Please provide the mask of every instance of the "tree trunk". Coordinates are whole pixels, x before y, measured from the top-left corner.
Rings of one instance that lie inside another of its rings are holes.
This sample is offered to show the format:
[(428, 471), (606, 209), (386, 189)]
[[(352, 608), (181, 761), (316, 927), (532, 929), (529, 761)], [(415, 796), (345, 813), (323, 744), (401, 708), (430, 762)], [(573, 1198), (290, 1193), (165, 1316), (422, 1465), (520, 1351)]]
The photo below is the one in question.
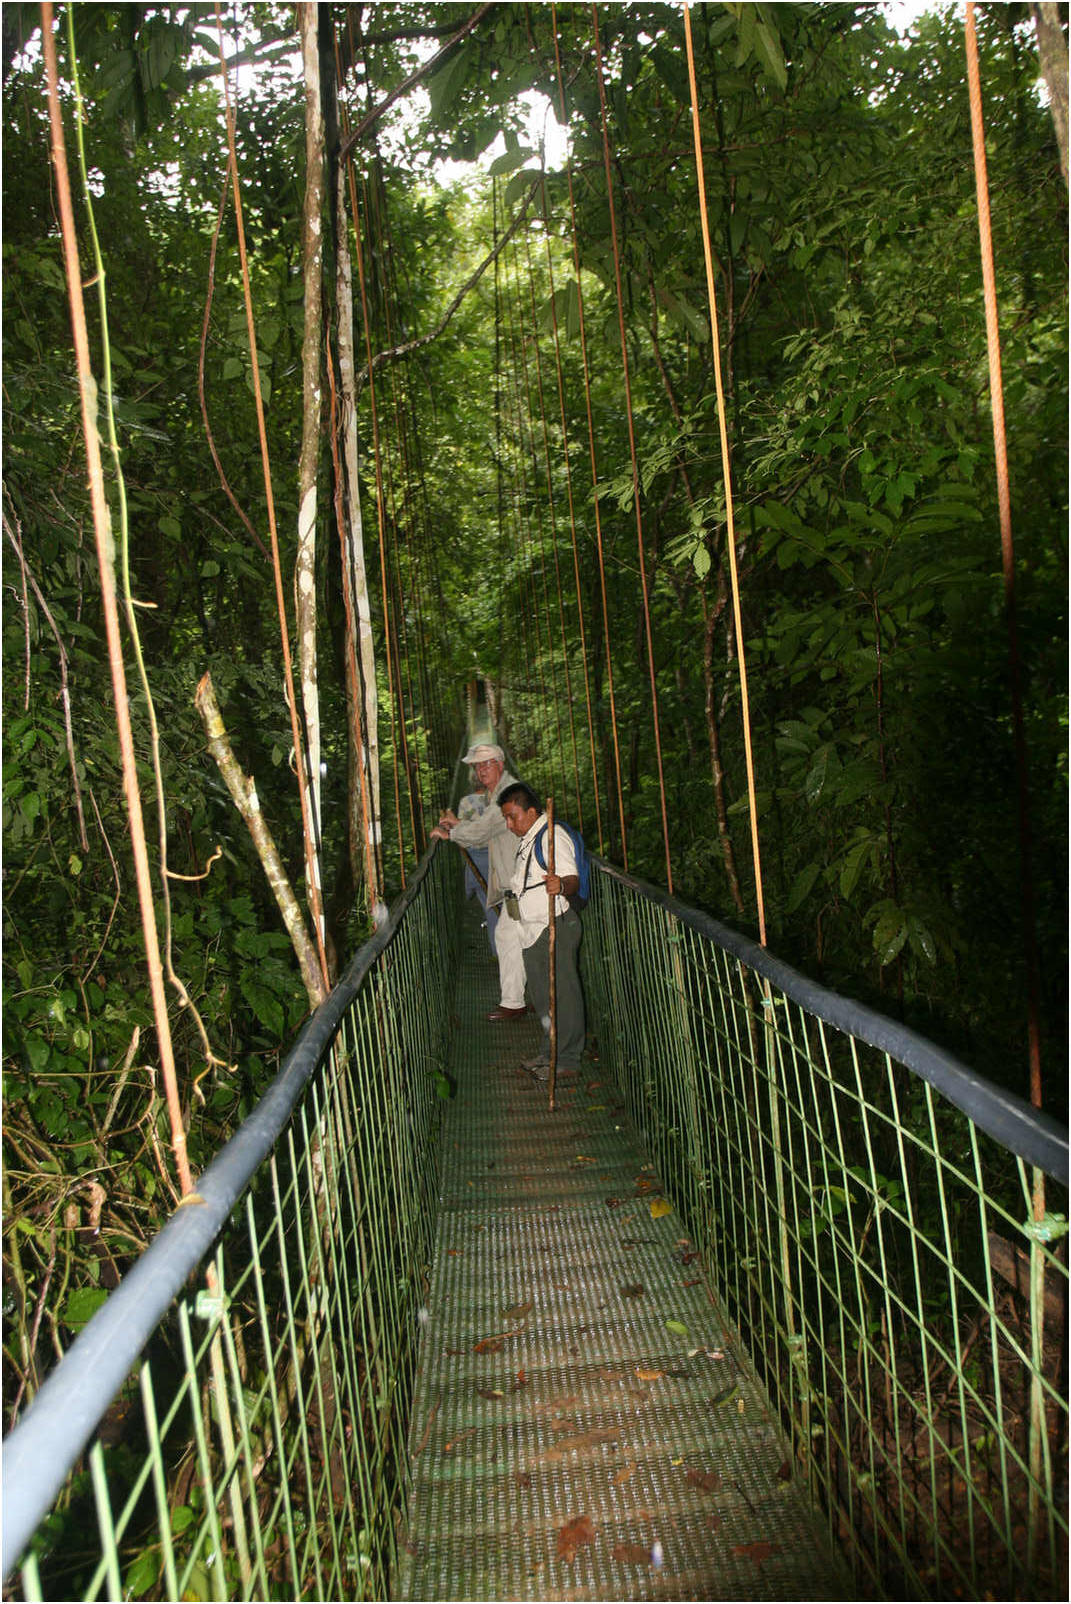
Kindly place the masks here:
[(1049, 95), (1050, 109), (1055, 129), (1059, 151), (1061, 172), (1066, 185), (1068, 181), (1068, 48), (1060, 18), (1060, 6), (1053, 0), (1035, 0), (1032, 8), (1037, 34), (1039, 63)]
[(360, 501), (352, 301), (352, 277), (345, 198), (345, 170), (340, 164), (337, 174), (336, 241), (336, 289), (338, 316), (337, 340), (340, 383), (340, 427), (343, 447), (345, 577), (352, 590), (356, 627), (363, 706), (364, 753), (354, 756), (366, 778), (366, 801), (362, 809), (367, 861), (371, 879), (368, 889), (370, 905), (381, 896), (378, 872), (380, 828), (380, 790), (376, 672)]
[(308, 931), (298, 902), (261, 809), (254, 781), (243, 774), (228, 739), (210, 675), (206, 673), (199, 683), (195, 697), (195, 705), (204, 725), (210, 752), (249, 831), (294, 948), (310, 1003), (314, 1007), (325, 999), (327, 992), (316, 947)]
[(306, 98), (305, 126), (306, 176), (303, 217), (304, 329), (302, 351), (303, 381), (303, 426), (298, 475), (298, 534), (294, 581), (299, 667), (305, 727), (313, 848), (310, 859), (315, 885), (310, 887), (310, 905), (323, 933), (320, 723), (318, 706), (316, 560), (317, 475), (322, 407), (321, 373), (324, 168), (324, 125), (320, 94), (316, 4), (298, 4)]

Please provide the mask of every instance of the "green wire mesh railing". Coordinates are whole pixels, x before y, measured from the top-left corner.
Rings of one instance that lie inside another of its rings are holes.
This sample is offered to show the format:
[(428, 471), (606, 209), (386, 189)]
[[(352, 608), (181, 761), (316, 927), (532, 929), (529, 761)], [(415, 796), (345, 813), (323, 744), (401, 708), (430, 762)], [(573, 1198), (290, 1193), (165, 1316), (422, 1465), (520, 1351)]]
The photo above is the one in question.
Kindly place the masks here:
[(585, 920), (585, 991), (603, 1065), (611, 1071), (781, 1419), (798, 1471), (854, 1570), (861, 1597), (1066, 1597), (1068, 1400), (1066, 1358), (1067, 1133), (909, 1032), (810, 983), (717, 923), (603, 864)]
[(406, 1430), (438, 1187), (437, 1137), (456, 950), (457, 866), (433, 851), (391, 917), (313, 1019), (272, 1089), (70, 1351), (4, 1448), (5, 1573), (19, 1559), (25, 1598), (344, 1599), (386, 1597), (407, 1493)]

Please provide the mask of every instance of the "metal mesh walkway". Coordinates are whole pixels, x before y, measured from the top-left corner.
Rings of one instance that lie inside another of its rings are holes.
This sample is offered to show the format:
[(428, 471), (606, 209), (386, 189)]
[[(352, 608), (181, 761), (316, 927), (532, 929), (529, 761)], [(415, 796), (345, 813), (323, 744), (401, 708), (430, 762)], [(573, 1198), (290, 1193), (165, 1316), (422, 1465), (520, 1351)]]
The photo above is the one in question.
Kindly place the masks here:
[(488, 1025), (484, 1016), (497, 999), (495, 966), (475, 920), (463, 945), (454, 1065), (458, 1091), (445, 1117), (443, 1192), (410, 1440), (413, 1492), (394, 1595), (406, 1599), (832, 1598), (854, 1596), (798, 1494), (768, 1406), (708, 1291), (677, 1214), (660, 1212), (660, 1188), (620, 1104), (595, 1065), (577, 1081), (560, 1084), (558, 1112), (518, 1063), (538, 1048), (537, 1025)]

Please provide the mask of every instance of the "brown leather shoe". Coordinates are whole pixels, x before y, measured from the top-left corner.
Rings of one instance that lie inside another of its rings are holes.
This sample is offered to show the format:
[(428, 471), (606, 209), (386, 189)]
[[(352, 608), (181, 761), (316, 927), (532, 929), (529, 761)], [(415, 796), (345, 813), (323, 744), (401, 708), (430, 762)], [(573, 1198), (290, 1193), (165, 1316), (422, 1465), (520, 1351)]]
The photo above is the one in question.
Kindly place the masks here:
[(487, 1019), (491, 1022), (503, 1022), (520, 1020), (525, 1017), (527, 1011), (526, 1007), (516, 1008), (509, 1008), (501, 1005), (487, 1015)]

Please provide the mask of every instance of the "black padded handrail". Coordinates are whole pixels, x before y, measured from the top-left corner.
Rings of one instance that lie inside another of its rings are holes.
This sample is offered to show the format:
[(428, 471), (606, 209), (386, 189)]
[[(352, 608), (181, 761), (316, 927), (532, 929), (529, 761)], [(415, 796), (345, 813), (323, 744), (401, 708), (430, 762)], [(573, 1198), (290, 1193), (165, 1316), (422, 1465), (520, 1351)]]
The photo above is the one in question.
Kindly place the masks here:
[(808, 979), (755, 942), (594, 854), (591, 861), (605, 874), (670, 912), (674, 917), (744, 963), (815, 1017), (891, 1056), (931, 1084), (984, 1131), (1029, 1164), (1036, 1166), (1067, 1187), (1069, 1174), (1068, 1129), (1011, 1092), (998, 1087), (913, 1030)]

